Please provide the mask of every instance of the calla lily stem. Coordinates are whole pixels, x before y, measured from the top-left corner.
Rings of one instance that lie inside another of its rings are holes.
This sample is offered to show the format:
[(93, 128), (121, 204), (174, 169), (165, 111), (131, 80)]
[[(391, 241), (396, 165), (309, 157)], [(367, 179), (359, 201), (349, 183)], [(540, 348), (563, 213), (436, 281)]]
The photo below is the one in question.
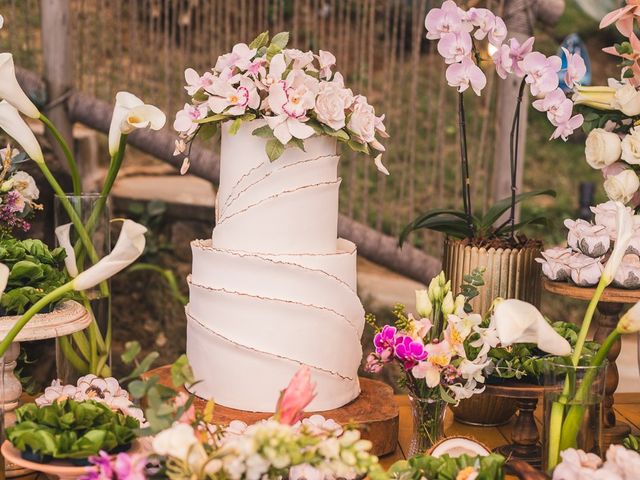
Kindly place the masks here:
[(592, 320), (601, 297), (608, 283), (604, 275), (602, 275), (593, 296), (590, 301), (584, 317), (578, 337), (572, 357), (572, 362), (574, 366), (577, 366), (582, 354), (582, 352), (590, 326)]
[(51, 133), (59, 144), (64, 153), (71, 176), (74, 194), (79, 195), (82, 189), (80, 177), (76, 161), (75, 162), (74, 156), (69, 146), (53, 123), (43, 114), (41, 113), (39, 118)]

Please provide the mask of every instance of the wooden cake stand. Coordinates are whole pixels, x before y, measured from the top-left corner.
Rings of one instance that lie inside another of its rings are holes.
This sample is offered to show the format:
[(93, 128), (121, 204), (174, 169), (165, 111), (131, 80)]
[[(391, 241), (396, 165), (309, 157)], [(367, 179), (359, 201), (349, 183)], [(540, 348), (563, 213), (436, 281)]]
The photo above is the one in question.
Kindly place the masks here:
[[(399, 409), (395, 402), (393, 388), (382, 382), (360, 377), (361, 393), (359, 397), (350, 403), (338, 409), (318, 413), (328, 419), (332, 419), (343, 425), (354, 424), (361, 430), (363, 438), (371, 441), (373, 445), (371, 453), (378, 456), (394, 452), (398, 443)], [(249, 425), (272, 416), (272, 414), (243, 411), (216, 404), (212, 422), (227, 425), (233, 420), (240, 420)], [(171, 379), (170, 366), (164, 366), (148, 372), (148, 376), (159, 375), (161, 384), (171, 387)], [(202, 411), (206, 405), (206, 401), (196, 397), (194, 404), (197, 410)], [(304, 417), (310, 417), (315, 412), (307, 412)]]
[(524, 461), (538, 469), (542, 468), (542, 447), (539, 442), (540, 436), (535, 420), (534, 413), (538, 404), (539, 398), (543, 396), (545, 390), (543, 386), (518, 382), (507, 382), (497, 385), (486, 384), (485, 393), (496, 396), (515, 399), (518, 409), (515, 423), (512, 429), (511, 444), (503, 445), (494, 450), (506, 457)]
[[(603, 436), (603, 452), (610, 444), (619, 444), (631, 431), (630, 425), (617, 421), (613, 407), (614, 401), (613, 397), (619, 382), (619, 376), (616, 361), (621, 351), (621, 343), (619, 339), (611, 349), (608, 355), (609, 364), (606, 375), (605, 396), (603, 406), (604, 415)], [(630, 290), (614, 288), (605, 289), (597, 308), (599, 314), (596, 316), (597, 326), (594, 336), (595, 341), (602, 342), (616, 327), (625, 304), (637, 303), (640, 299), (640, 290)], [(596, 288), (580, 287), (564, 282), (555, 282), (543, 278), (543, 285), (546, 290), (554, 294), (580, 300), (590, 301)]]

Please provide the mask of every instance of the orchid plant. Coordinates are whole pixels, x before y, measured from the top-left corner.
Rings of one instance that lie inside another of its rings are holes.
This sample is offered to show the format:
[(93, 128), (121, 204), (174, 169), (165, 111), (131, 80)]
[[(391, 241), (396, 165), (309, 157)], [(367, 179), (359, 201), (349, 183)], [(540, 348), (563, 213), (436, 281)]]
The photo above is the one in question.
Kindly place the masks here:
[[(0, 356), (4, 353), (9, 344), (23, 326), (43, 308), (72, 291), (79, 292), (79, 298), (94, 320), (85, 332), (79, 332), (70, 337), (62, 337), (60, 341), (61, 347), (71, 365), (81, 374), (92, 373), (109, 377), (110, 369), (108, 364), (110, 353), (111, 327), (103, 334), (98, 327), (90, 300), (86, 290), (99, 286), (101, 297), (108, 297), (110, 293), (106, 280), (131, 264), (141, 254), (145, 244), (145, 228), (130, 221), (124, 221), (121, 235), (112, 253), (101, 260), (91, 239), (123, 161), (128, 135), (137, 129), (149, 128), (153, 130), (160, 130), (166, 122), (165, 114), (155, 106), (147, 104), (131, 93), (121, 92), (117, 93), (109, 133), (109, 152), (111, 159), (106, 177), (99, 196), (85, 225), (50, 169), (36, 137), (22, 116), (41, 121), (55, 139), (64, 154), (72, 180), (74, 195), (81, 195), (81, 184), (76, 161), (71, 149), (55, 126), (38, 108), (21, 88), (16, 77), (13, 56), (9, 53), (0, 53), (0, 129), (20, 146), (24, 153), (15, 158), (11, 150), (3, 150), (3, 169), (0, 175), (5, 176), (4, 169), (6, 162), (24, 161), (27, 157), (35, 162), (52, 188), (72, 223), (58, 227), (56, 231), (57, 240), (66, 252), (65, 264), (67, 271), (72, 280), (50, 292), (29, 308), (16, 324), (8, 336), (0, 342)], [(4, 183), (15, 200), (0, 207), (0, 217), (5, 208), (18, 209), (22, 200), (37, 208), (33, 202), (37, 193), (36, 185), (23, 175), (14, 176)], [(72, 227), (77, 240), (71, 240)], [(21, 196), (17, 197), (14, 191), (19, 191)]]
[(290, 36), (287, 32), (278, 33), (270, 39), (268, 32), (263, 32), (249, 44), (240, 43), (234, 46), (232, 52), (219, 56), (213, 69), (200, 74), (191, 68), (185, 70), (186, 90), (192, 99), (176, 115), (174, 126), (181, 138), (176, 141), (175, 155), (184, 155), (182, 174), (188, 170), (190, 146), (196, 137), (210, 138), (222, 123), (230, 122), (229, 134), (235, 134), (243, 123), (259, 119), (264, 122), (253, 130), (253, 134), (266, 139), (266, 152), (271, 162), (280, 157), (286, 148), (304, 148), (304, 141), (314, 135), (327, 135), (335, 138), (352, 150), (372, 156), (378, 169), (385, 174), (389, 173), (380, 160), (385, 148), (378, 139), (388, 137), (384, 123), (384, 115), (378, 117), (364, 95), (354, 95), (351, 89), (345, 87), (343, 76), (334, 69), (336, 58), (332, 53), (321, 50), (316, 54), (286, 47)]
[[(437, 50), (448, 66), (445, 75), (447, 83), (458, 90), (458, 113), (460, 141), (462, 194), (464, 211), (444, 209), (431, 211), (418, 217), (406, 227), (401, 236), (401, 243), (412, 230), (427, 228), (443, 232), (455, 238), (494, 237), (514, 237), (516, 231), (529, 223), (538, 223), (543, 219), (537, 218), (515, 224), (515, 204), (533, 195), (518, 196), (516, 186), (518, 160), (521, 101), (527, 86), (533, 96), (538, 97), (533, 103), (534, 108), (546, 114), (555, 129), (550, 139), (562, 138), (565, 142), (570, 134), (584, 123), (581, 114), (573, 115), (573, 103), (559, 87), (559, 75), (562, 71), (562, 60), (557, 56), (547, 56), (533, 50), (534, 38), (532, 37), (521, 43), (513, 37), (507, 41), (508, 33), (504, 20), (485, 8), (462, 9), (452, 0), (447, 0), (438, 8), (432, 8), (424, 19), (428, 39), (438, 41)], [(470, 89), (479, 97), (488, 82), (482, 67), (491, 60), (498, 75), (504, 80), (510, 75), (521, 79), (512, 125), (510, 151), (511, 197), (498, 202), (486, 218), (479, 218), (474, 215), (471, 196), (471, 177), (468, 160), (464, 100), (464, 93)], [(586, 67), (581, 57), (565, 51), (567, 65), (563, 80), (570, 88), (578, 84), (585, 74)], [(494, 50), (490, 58), (483, 58), (480, 42), (488, 42), (488, 51)], [(506, 210), (510, 212), (507, 220), (500, 225), (494, 225)]]
[(620, 58), (621, 80), (610, 78), (607, 86), (577, 87), (573, 98), (575, 103), (584, 114), (585, 122), (583, 128), (588, 134), (585, 149), (585, 157), (588, 164), (593, 168), (602, 172), (604, 179), (604, 188), (608, 198), (638, 208), (640, 204), (640, 130), (636, 125), (640, 117), (640, 42), (634, 30), (634, 26), (639, 24), (640, 7), (636, 0), (627, 0), (626, 5), (606, 15), (600, 23), (600, 28), (606, 28), (614, 24), (626, 40), (603, 50)]

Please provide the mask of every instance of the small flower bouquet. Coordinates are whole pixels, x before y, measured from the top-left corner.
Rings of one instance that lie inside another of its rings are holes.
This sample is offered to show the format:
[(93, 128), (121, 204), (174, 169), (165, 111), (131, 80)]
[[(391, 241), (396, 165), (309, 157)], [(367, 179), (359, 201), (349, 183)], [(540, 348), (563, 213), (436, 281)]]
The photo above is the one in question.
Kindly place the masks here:
[(19, 170), (20, 164), (28, 160), (27, 155), (8, 145), (0, 150), (0, 230), (3, 236), (10, 234), (14, 231), (28, 232), (31, 227), (29, 220), (33, 215), (34, 211), (42, 209), (42, 205), (37, 203), (40, 193), (33, 178), (26, 172)]
[(637, 478), (640, 470), (640, 453), (627, 449), (620, 445), (611, 445), (606, 453), (606, 458), (604, 462), (597, 455), (572, 448), (566, 450), (561, 453), (562, 460), (554, 470), (552, 480), (579, 480), (583, 479), (604, 480), (633, 480)]
[[(578, 286), (591, 287), (598, 284), (603, 273), (605, 265), (615, 248), (617, 242), (616, 213), (616, 202), (610, 201), (590, 208), (594, 214), (594, 222), (589, 222), (581, 219), (575, 220), (566, 219), (564, 223), (568, 230), (567, 247), (556, 247), (545, 250), (542, 254), (543, 258), (537, 260), (542, 266), (542, 273), (551, 281), (570, 281)], [(614, 287), (632, 289), (640, 288), (640, 216), (634, 215), (630, 206), (625, 208), (631, 222), (626, 250), (622, 254), (622, 259), (611, 283)]]
[[(268, 32), (264, 32), (249, 44), (239, 43), (230, 52), (219, 57), (213, 69), (200, 74), (190, 68), (185, 71), (186, 91), (192, 98), (176, 116), (174, 127), (180, 134), (181, 139), (176, 142), (176, 155), (185, 154), (188, 145), (197, 137), (210, 138), (216, 131), (221, 123), (230, 122), (229, 133), (234, 134), (244, 122), (260, 119), (267, 123), (253, 130), (253, 134), (267, 139), (266, 151), (271, 162), (280, 157), (286, 148), (294, 147), (304, 150), (304, 140), (314, 135), (329, 135), (353, 150), (375, 157), (376, 166), (384, 173), (389, 174), (381, 162), (381, 155), (385, 149), (378, 139), (388, 137), (383, 121), (385, 116), (377, 116), (365, 96), (355, 94), (345, 86), (342, 74), (333, 71), (337, 58), (329, 52), (320, 50), (318, 54), (287, 48), (289, 32), (278, 33), (270, 39)], [(183, 174), (188, 168), (188, 152), (183, 163)]]

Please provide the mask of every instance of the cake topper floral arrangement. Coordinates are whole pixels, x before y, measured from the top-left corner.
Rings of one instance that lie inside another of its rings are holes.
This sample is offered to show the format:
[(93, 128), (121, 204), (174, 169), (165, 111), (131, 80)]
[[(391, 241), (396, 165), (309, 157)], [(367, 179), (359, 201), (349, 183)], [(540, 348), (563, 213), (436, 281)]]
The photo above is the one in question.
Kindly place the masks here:
[[(564, 74), (564, 82), (571, 88), (585, 76), (586, 67), (581, 57), (565, 51), (567, 66), (563, 71), (561, 57), (549, 56), (533, 51), (534, 36), (521, 43), (515, 37), (507, 40), (508, 32), (503, 19), (484, 8), (461, 9), (453, 0), (447, 0), (438, 8), (431, 9), (424, 20), (428, 39), (438, 41), (437, 50), (447, 66), (445, 76), (449, 85), (458, 90), (458, 113), (459, 117), (463, 211), (453, 210), (434, 210), (418, 217), (406, 227), (401, 236), (401, 243), (411, 231), (424, 228), (443, 232), (455, 238), (513, 238), (517, 230), (528, 224), (540, 222), (540, 217), (528, 219), (516, 224), (515, 219), (516, 204), (532, 196), (551, 193), (545, 190), (517, 195), (517, 176), (521, 104), (526, 86), (536, 99), (533, 103), (534, 108), (546, 114), (555, 129), (550, 139), (562, 138), (565, 142), (570, 134), (583, 124), (583, 115), (573, 115), (573, 103), (559, 87), (559, 75)], [(472, 208), (471, 189), (471, 175), (469, 168), (465, 120), (464, 95), (470, 88), (479, 97), (487, 84), (487, 79), (482, 67), (492, 62), (499, 77), (505, 79), (510, 76), (520, 79), (520, 86), (512, 123), (510, 151), (511, 197), (496, 203), (484, 217), (478, 217)], [(483, 58), (481, 42), (489, 42), (486, 51), (495, 51), (490, 58)], [(499, 225), (494, 225), (506, 210), (510, 212), (508, 219)]]
[(186, 90), (192, 99), (176, 115), (174, 127), (180, 134), (180, 140), (176, 141), (176, 155), (185, 155), (182, 172), (186, 172), (189, 166), (188, 147), (196, 137), (210, 138), (222, 123), (230, 122), (229, 133), (234, 135), (243, 123), (258, 119), (263, 119), (266, 124), (253, 130), (253, 134), (266, 139), (266, 152), (271, 162), (280, 157), (286, 148), (294, 147), (304, 150), (304, 140), (314, 135), (328, 135), (347, 145), (351, 149), (374, 157), (377, 168), (384, 173), (389, 173), (380, 160), (385, 148), (377, 138), (388, 138), (384, 124), (384, 115), (376, 116), (375, 110), (363, 95), (356, 95), (345, 86), (343, 76), (333, 69), (337, 60), (332, 53), (321, 50), (317, 53), (287, 48), (289, 32), (277, 33), (270, 41), (268, 32), (263, 32), (249, 44), (240, 43), (234, 46), (231, 52), (218, 57), (215, 66), (201, 75), (192, 68), (185, 69)]

